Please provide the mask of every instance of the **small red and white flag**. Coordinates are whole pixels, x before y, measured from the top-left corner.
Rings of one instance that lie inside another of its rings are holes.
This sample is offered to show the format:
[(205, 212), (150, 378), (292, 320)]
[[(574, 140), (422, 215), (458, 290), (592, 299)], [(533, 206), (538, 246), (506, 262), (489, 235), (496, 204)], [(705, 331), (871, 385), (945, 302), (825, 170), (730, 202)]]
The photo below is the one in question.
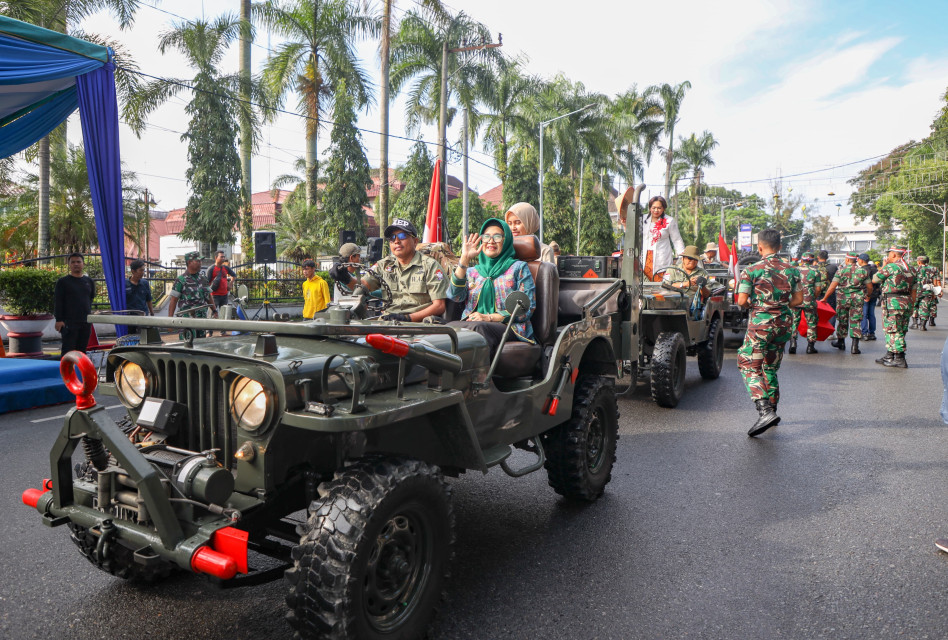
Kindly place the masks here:
[(441, 206), (441, 192), (440, 175), (441, 163), (440, 158), (435, 162), (431, 185), (422, 241), (426, 243), (435, 242), (441, 242), (443, 236)]

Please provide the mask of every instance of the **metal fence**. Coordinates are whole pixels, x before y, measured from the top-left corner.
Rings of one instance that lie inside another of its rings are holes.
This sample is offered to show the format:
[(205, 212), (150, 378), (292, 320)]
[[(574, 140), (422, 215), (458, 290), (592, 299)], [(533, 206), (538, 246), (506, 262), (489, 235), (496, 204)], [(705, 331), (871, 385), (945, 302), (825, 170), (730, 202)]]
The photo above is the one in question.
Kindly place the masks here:
[[(257, 306), (267, 302), (271, 304), (302, 304), (302, 284), (305, 279), (299, 264), (285, 260), (267, 264), (246, 263), (230, 267), (236, 275), (236, 280), (231, 291), (236, 293), (236, 287), (242, 284), (248, 288), (247, 306)], [(176, 278), (184, 272), (185, 268), (180, 266), (169, 266), (143, 260), (146, 265), (146, 276), (151, 286), (153, 299), (157, 301), (169, 290)], [(105, 281), (100, 254), (85, 254), (85, 272), (96, 284), (96, 295), (92, 308), (99, 310), (111, 308)], [(0, 265), (0, 268), (39, 266), (61, 270), (64, 275), (68, 272), (68, 254), (28, 259)], [(325, 272), (317, 272), (325, 278), (332, 289), (332, 283)], [(125, 256), (126, 265), (136, 258)], [(202, 271), (208, 270), (211, 265), (202, 265)]]

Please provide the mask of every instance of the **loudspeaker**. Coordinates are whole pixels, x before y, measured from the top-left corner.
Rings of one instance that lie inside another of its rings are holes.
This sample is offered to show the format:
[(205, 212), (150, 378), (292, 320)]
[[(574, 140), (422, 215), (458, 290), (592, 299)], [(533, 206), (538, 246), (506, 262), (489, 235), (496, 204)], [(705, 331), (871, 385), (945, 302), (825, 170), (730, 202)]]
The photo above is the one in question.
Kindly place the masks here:
[(378, 262), (382, 258), (383, 244), (382, 238), (376, 237), (371, 237), (367, 239), (367, 254), (365, 258), (365, 262), (370, 263)]
[(340, 230), (339, 235), (339, 244), (340, 248), (343, 244), (350, 243), (355, 243), (356, 237), (355, 231), (344, 230)]
[(275, 232), (267, 231), (256, 231), (254, 235), (255, 263), (271, 263), (276, 262), (276, 251)]

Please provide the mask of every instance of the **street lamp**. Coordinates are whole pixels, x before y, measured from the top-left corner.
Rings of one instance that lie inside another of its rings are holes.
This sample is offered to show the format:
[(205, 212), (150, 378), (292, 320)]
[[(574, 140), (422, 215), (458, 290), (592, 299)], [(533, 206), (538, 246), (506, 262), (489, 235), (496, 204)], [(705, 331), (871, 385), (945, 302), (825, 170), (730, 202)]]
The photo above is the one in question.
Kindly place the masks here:
[(724, 213), (726, 209), (740, 207), (744, 205), (744, 201), (726, 205), (722, 205), (720, 212), (720, 234), (721, 238), (725, 238), (725, 224)]
[(540, 222), (539, 231), (539, 237), (541, 244), (543, 241), (544, 220), (543, 213), (543, 188), (544, 176), (543, 131), (545, 126), (555, 121), (586, 110), (596, 105), (596, 103), (591, 103), (583, 107), (574, 111), (556, 117), (546, 121), (542, 121), (539, 125), (539, 138), (540, 142), (539, 155), (539, 218)]

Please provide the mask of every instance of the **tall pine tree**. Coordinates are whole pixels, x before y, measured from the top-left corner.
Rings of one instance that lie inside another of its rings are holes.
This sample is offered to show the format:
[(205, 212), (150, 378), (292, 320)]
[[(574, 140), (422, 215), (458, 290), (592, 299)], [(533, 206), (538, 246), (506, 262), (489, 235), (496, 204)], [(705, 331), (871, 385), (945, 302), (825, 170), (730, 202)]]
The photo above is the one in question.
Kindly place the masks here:
[(573, 203), (573, 184), (571, 180), (558, 174), (552, 167), (547, 172), (544, 178), (544, 233), (543, 242), (548, 244), (554, 241), (558, 243), (563, 254), (575, 254), (576, 238), (576, 214)]
[(242, 198), (240, 160), (237, 148), (237, 110), (232, 100), (219, 90), (220, 84), (216, 71), (211, 67), (201, 69), (194, 79), (194, 96), (184, 109), (191, 117), (187, 131), (181, 138), (188, 143), (188, 166), (186, 176), (191, 192), (185, 211), (185, 224), (180, 234), (182, 238), (210, 244), (212, 249), (219, 245), (232, 243), (235, 239), (235, 227), (240, 219)]
[(584, 176), (581, 206), (582, 217), (580, 221), (580, 243), (577, 253), (581, 255), (600, 256), (611, 256), (615, 248), (615, 241), (611, 219), (608, 212), (608, 204), (597, 182), (588, 170)]
[(364, 207), (370, 203), (366, 192), (372, 185), (371, 170), (358, 130), (355, 126), (355, 115), (352, 98), (346, 93), (345, 84), (341, 82), (336, 93), (333, 114), (334, 125), (331, 133), (328, 163), (325, 167), (326, 188), (322, 193), (321, 201), (323, 215), (322, 236), (334, 251), (342, 230), (355, 231), (357, 244), (364, 244), (366, 239)]
[(530, 149), (520, 148), (510, 156), (503, 188), (503, 201), (505, 210), (514, 204), (520, 202), (527, 202), (537, 207), (539, 200), (538, 167), (537, 153)]
[[(419, 140), (412, 148), (411, 154), (407, 163), (401, 170), (401, 180), (407, 185), (392, 207), (389, 219), (398, 218), (406, 219), (412, 222), (421, 235), (424, 225), (433, 170), (433, 161), (425, 144)], [(379, 231), (384, 234), (384, 228)]]

